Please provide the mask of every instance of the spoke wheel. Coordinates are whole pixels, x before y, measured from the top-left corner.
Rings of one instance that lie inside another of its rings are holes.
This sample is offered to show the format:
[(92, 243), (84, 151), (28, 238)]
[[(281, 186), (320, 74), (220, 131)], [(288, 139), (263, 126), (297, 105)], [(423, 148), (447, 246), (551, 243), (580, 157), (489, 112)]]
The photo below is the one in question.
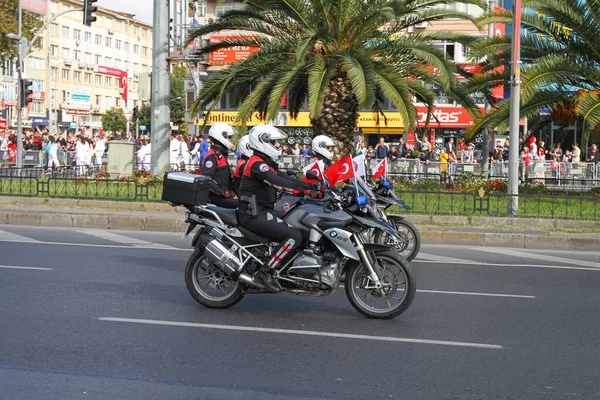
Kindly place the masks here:
[(411, 261), (415, 259), (420, 250), (421, 244), (420, 234), (414, 225), (405, 220), (396, 220), (390, 218), (389, 222), (397, 232), (400, 238), (396, 243), (395, 241), (389, 234), (382, 230), (378, 230), (375, 234), (375, 243), (393, 246), (394, 250), (401, 254), (409, 261)]
[(369, 252), (369, 258), (379, 266), (382, 274), (379, 278), (382, 284), (382, 288), (376, 288), (375, 284), (369, 276), (368, 270), (362, 261), (351, 266), (346, 273), (345, 288), (347, 297), (355, 309), (364, 315), (371, 318), (388, 319), (393, 318), (401, 314), (409, 307), (413, 300), (416, 292), (416, 284), (410, 266), (407, 261), (393, 251), (388, 251)]
[(239, 281), (233, 280), (212, 263), (201, 251), (196, 250), (189, 259), (186, 268), (185, 275), (186, 285), (191, 295), (201, 304), (207, 307), (214, 308), (228, 308), (239, 302), (243, 297), (243, 288)]

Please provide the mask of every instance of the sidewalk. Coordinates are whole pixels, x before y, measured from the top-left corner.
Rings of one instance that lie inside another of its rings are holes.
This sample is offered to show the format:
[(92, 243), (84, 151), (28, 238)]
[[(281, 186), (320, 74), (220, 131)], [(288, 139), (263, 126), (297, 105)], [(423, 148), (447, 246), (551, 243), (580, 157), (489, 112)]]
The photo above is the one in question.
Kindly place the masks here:
[[(600, 222), (580, 221), (563, 221), (510, 218), (437, 216), (409, 215), (407, 219), (417, 225), (424, 244), (445, 244), (562, 250), (600, 251)], [(0, 224), (53, 227), (86, 228), (175, 232), (183, 232), (186, 227), (183, 216), (186, 209), (172, 207), (164, 203), (149, 203), (62, 199), (0, 197)], [(593, 233), (567, 233), (556, 231), (556, 229), (575, 229), (588, 230)]]

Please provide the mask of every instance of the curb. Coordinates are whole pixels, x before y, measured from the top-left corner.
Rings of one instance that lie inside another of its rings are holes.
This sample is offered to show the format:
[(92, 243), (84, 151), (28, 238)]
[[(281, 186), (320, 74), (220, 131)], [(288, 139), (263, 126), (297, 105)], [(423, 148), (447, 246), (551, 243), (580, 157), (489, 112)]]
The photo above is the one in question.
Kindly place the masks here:
[[(0, 224), (8, 225), (71, 228), (88, 228), (114, 230), (124, 230), (166, 232), (184, 232), (187, 226), (184, 222), (182, 214), (173, 212), (153, 217), (123, 214), (95, 214), (57, 213), (50, 209), (43, 212), (0, 211)], [(464, 245), (475, 246), (504, 247), (545, 250), (564, 250), (597, 251), (600, 247), (600, 235), (563, 234), (553, 233), (532, 234), (512, 232), (502, 233), (480, 232), (464, 232), (454, 231), (449, 228), (426, 228), (418, 229), (424, 244)], [(409, 218), (413, 222), (420, 223)]]

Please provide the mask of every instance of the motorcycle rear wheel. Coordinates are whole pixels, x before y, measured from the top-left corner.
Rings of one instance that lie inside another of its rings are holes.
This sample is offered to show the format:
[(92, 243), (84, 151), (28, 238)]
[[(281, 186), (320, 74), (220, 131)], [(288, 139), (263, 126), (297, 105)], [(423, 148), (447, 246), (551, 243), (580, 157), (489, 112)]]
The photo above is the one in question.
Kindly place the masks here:
[[(421, 243), (420, 235), (416, 227), (409, 222), (405, 220), (394, 219), (390, 218), (389, 222), (394, 228), (401, 238), (400, 242), (393, 246), (395, 250), (402, 254), (409, 261), (414, 260), (420, 251)], [(375, 233), (374, 242), (380, 244), (387, 245), (391, 245), (390, 240), (390, 235), (382, 230), (377, 230)]]
[(346, 272), (345, 289), (348, 300), (357, 311), (370, 318), (381, 319), (391, 319), (401, 314), (408, 309), (414, 298), (416, 291), (416, 284), (411, 267), (404, 257), (400, 256), (392, 250), (379, 251), (375, 253), (367, 250), (370, 259), (379, 264), (382, 274), (379, 278), (384, 285), (382, 289), (366, 288), (375, 285), (370, 278), (365, 264), (361, 261), (350, 266)]
[(222, 309), (231, 307), (241, 301), (244, 296), (243, 285), (238, 281), (234, 281), (212, 263), (207, 257), (203, 255), (203, 251), (195, 250), (192, 254), (187, 263), (185, 271), (185, 280), (187, 288), (193, 298), (205, 307)]

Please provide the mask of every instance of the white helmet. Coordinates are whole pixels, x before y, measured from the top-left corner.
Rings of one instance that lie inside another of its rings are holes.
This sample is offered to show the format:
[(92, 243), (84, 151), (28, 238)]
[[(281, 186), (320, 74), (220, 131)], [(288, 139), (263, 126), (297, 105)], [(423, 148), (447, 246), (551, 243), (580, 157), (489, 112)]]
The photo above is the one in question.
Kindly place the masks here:
[(319, 154), (329, 161), (333, 158), (333, 152), (329, 148), (335, 146), (335, 142), (327, 136), (323, 135), (319, 135), (314, 137), (312, 141), (312, 149), (315, 153)]
[(249, 158), (251, 157), (253, 153), (251, 148), (249, 146), (249, 142), (250, 140), (249, 135), (246, 135), (241, 138), (240, 139), (237, 146), (237, 151), (243, 155)]
[(282, 149), (275, 146), (276, 142), (288, 138), (282, 131), (271, 125), (265, 124), (261, 124), (252, 128), (249, 133), (249, 148), (260, 152), (270, 157), (273, 161), (277, 161), (281, 155)]
[(231, 125), (221, 122), (217, 122), (212, 124), (209, 130), (208, 135), (211, 140), (214, 141), (230, 150), (234, 149), (234, 144), (232, 141), (232, 137), (235, 135), (236, 131)]

